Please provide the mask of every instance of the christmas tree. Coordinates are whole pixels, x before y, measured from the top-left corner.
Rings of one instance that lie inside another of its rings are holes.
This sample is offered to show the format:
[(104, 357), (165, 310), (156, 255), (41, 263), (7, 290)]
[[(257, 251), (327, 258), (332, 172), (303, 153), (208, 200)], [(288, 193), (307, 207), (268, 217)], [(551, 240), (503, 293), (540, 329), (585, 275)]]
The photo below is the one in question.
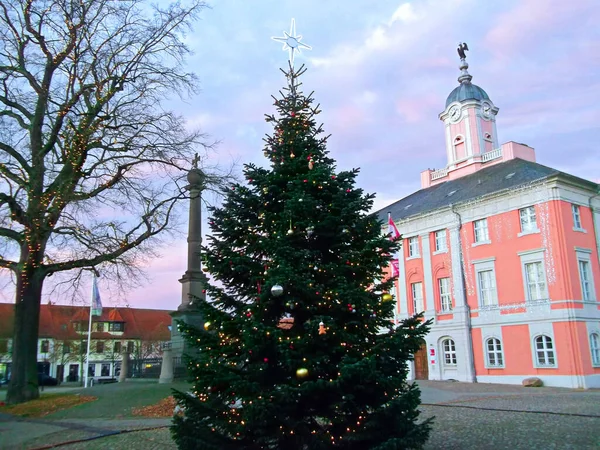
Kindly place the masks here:
[(266, 115), (266, 120), (274, 125), (274, 134), (265, 138), (265, 155), (270, 161), (270, 170), (249, 164), (243, 169), (248, 183), (231, 185), (222, 207), (212, 209), (211, 234), (203, 255), (205, 269), (219, 282), (206, 287), (210, 300), (194, 302), (206, 320), (203, 330), (177, 324), (188, 340), (198, 351), (188, 364), (193, 381), (193, 393), (174, 393), (185, 414), (175, 417), (172, 432), (180, 449), (385, 449), (420, 448), (429, 436), (430, 420), (418, 422), (419, 388), (406, 382), (407, 364), (429, 327), (418, 315), (395, 326), (393, 322), (392, 281), (382, 275), (399, 243), (382, 234), (382, 223), (370, 213), (374, 197), (355, 187), (358, 169), (336, 173), (334, 162), (328, 155), (323, 129), (314, 122), (320, 107), (314, 107), (312, 97), (301, 94), (299, 78), (305, 70), (291, 67), (286, 73), (287, 86), (276, 101), (277, 115)]

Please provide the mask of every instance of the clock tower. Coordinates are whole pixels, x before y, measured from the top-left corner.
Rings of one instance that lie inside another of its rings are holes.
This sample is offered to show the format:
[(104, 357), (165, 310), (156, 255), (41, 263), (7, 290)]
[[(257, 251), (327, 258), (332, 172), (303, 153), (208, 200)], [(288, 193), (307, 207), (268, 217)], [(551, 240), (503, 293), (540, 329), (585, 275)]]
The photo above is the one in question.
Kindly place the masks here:
[(459, 86), (454, 89), (447, 98), (445, 109), (439, 116), (445, 126), (446, 149), (447, 155), (447, 171), (451, 171), (475, 163), (480, 163), (485, 154), (499, 149), (495, 117), (499, 110), (493, 103), (486, 92), (481, 88), (471, 82), (472, 76), (467, 72), (468, 66), (464, 50), (469, 50), (464, 43), (459, 45), (460, 64), (459, 68), (461, 72), (458, 78)]

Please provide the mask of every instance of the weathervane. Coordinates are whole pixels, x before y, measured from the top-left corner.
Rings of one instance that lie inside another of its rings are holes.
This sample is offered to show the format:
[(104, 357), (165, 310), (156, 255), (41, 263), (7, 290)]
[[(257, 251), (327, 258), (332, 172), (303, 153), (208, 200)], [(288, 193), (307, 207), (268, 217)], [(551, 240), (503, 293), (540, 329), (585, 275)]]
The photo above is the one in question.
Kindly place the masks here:
[(294, 52), (298, 52), (300, 55), (300, 47), (311, 51), (312, 47), (304, 43), (300, 42), (302, 38), (302, 35), (297, 36), (295, 26), (295, 19), (292, 18), (291, 23), (290, 32), (283, 31), (284, 35), (283, 37), (271, 37), (271, 39), (279, 42), (283, 42), (283, 50), (289, 50), (289, 60), (292, 66), (294, 62)]
[(461, 60), (467, 59), (466, 58), (465, 50), (466, 51), (468, 51), (469, 50), (467, 44), (463, 42), (462, 42), (458, 44), (458, 46), (457, 51)]

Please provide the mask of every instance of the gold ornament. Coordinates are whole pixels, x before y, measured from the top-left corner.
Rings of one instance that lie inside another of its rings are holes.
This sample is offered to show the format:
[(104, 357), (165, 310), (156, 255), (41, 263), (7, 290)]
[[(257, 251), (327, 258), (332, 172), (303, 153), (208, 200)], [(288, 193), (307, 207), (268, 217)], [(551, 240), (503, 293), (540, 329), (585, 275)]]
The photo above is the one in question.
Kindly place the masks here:
[(207, 330), (210, 328), (211, 324), (211, 322), (205, 322), (204, 325), (204, 329)]
[(296, 376), (299, 378), (305, 378), (309, 373), (308, 369), (304, 368), (298, 368), (296, 372)]
[(393, 300), (393, 296), (391, 294), (387, 293), (382, 296), (382, 300), (385, 302)]
[(292, 159), (295, 158), (295, 154), (292, 152), (290, 155), (291, 160)]
[(314, 166), (314, 164), (312, 160), (309, 160), (308, 166), (309, 170), (312, 170)]

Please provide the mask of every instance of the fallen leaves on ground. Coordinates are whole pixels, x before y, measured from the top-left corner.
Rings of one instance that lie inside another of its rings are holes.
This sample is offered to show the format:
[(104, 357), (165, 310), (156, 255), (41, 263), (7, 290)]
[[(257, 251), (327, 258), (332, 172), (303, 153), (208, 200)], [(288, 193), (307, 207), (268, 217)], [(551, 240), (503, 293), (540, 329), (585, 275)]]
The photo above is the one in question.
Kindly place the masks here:
[(25, 417), (43, 417), (52, 413), (85, 403), (97, 400), (97, 397), (72, 394), (52, 394), (45, 395), (38, 399), (16, 405), (0, 406), (0, 412)]
[(136, 416), (140, 416), (157, 418), (172, 417), (176, 404), (176, 402), (172, 395), (166, 398), (161, 400), (156, 404), (138, 408), (133, 408), (132, 414)]

